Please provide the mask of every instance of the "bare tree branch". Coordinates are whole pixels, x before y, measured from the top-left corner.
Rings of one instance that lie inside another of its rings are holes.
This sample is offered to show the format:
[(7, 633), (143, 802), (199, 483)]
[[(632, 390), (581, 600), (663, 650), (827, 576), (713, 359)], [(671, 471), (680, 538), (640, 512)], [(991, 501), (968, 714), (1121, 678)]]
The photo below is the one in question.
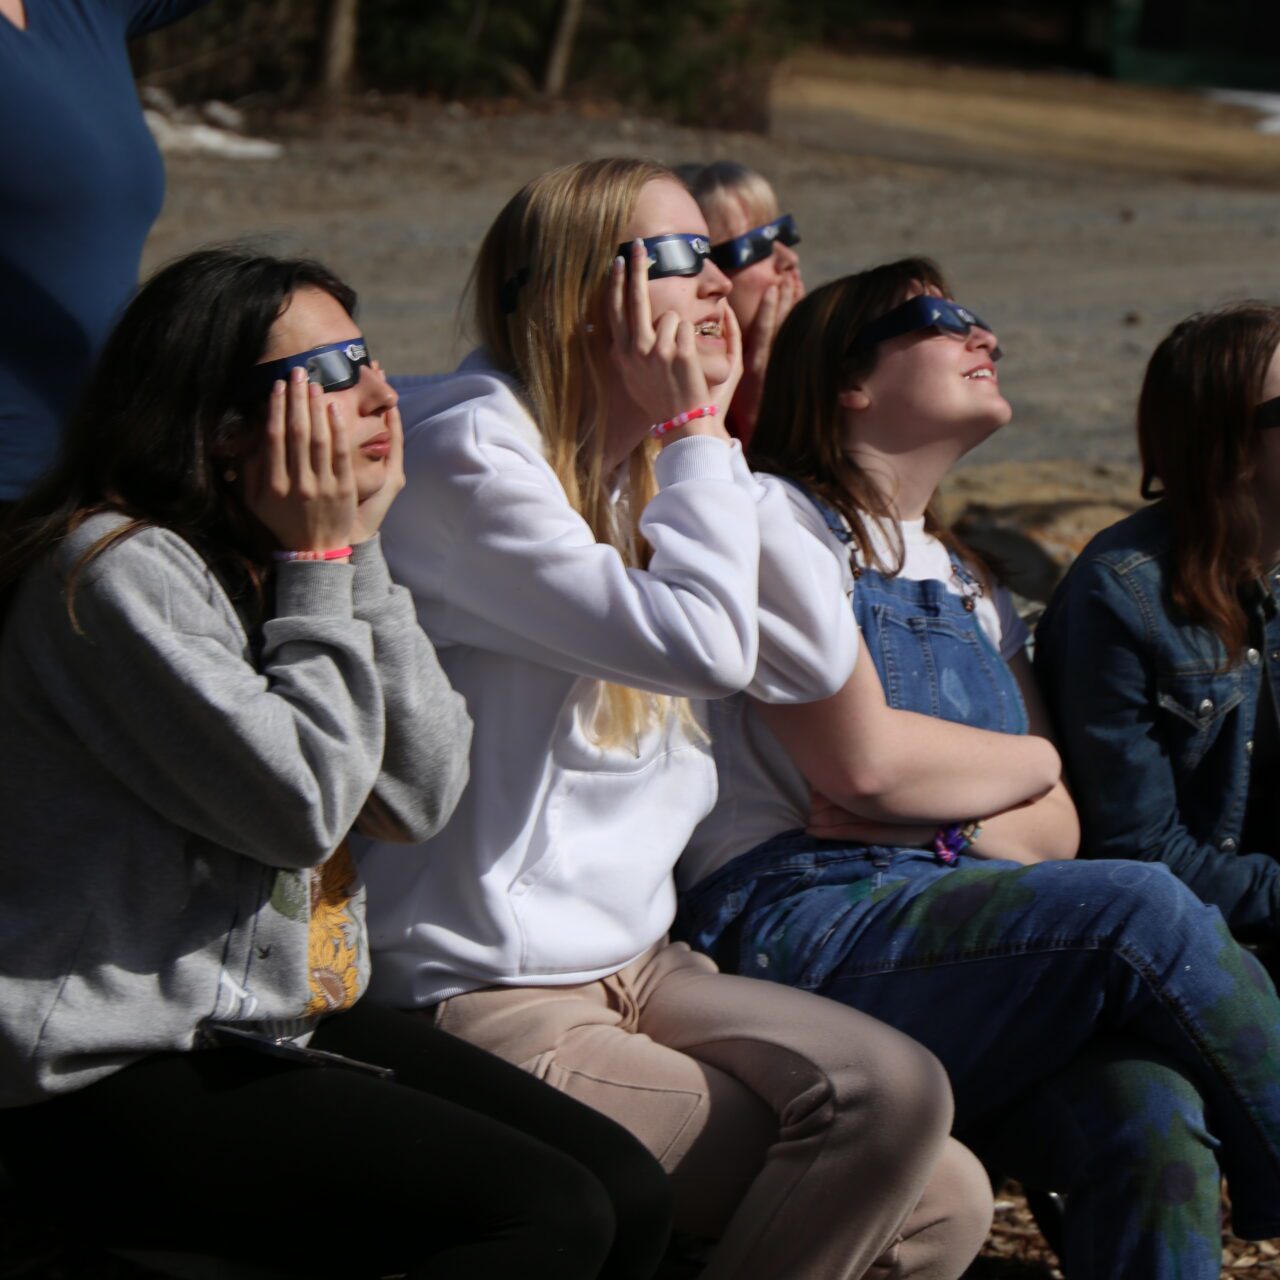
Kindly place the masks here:
[(573, 48), (584, 7), (584, 0), (562, 0), (558, 22), (547, 63), (543, 87), (544, 94), (550, 98), (559, 98), (564, 92)]
[(328, 11), (323, 53), (322, 86), (327, 93), (340, 97), (348, 93), (352, 87), (358, 31), (358, 12), (359, 0), (331, 0)]

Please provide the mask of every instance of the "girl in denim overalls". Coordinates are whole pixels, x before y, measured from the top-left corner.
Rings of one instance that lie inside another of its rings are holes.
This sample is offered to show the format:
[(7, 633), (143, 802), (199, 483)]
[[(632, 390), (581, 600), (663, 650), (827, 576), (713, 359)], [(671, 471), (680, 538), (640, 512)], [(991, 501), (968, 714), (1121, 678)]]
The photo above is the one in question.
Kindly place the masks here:
[(752, 452), (754, 466), (792, 480), (796, 512), (849, 568), (847, 587), (866, 651), (842, 693), (804, 706), (772, 707), (740, 697), (713, 705), (710, 717), (722, 787), (717, 808), (692, 840), (684, 862), (683, 931), (725, 969), (821, 992), (893, 1024), (926, 1044), (948, 1066), (957, 1102), (957, 1131), (995, 1168), (1068, 1193), (1062, 1260), (1071, 1280), (1149, 1277), (1209, 1280), (1219, 1275), (1218, 1187), (1220, 1167), (1233, 1183), (1235, 1231), (1250, 1238), (1280, 1235), (1280, 1003), (1262, 969), (1232, 941), (1222, 921), (1161, 866), (1074, 861), (1079, 827), (1020, 647), (1025, 637), (1004, 594), (933, 518), (928, 502), (948, 466), (1012, 416), (995, 378), (996, 338), (973, 314), (953, 305), (936, 266), (910, 259), (829, 284), (799, 303), (777, 339)]

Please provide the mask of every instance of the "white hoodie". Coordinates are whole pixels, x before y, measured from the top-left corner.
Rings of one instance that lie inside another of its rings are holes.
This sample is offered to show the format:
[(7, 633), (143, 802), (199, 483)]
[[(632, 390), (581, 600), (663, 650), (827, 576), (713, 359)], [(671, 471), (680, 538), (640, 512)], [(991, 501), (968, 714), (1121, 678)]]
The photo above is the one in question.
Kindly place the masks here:
[[(640, 526), (654, 553), (647, 571), (628, 567), (614, 548), (597, 542), (547, 463), (540, 434), (511, 385), (476, 353), (456, 373), (405, 392), (407, 489), (383, 525), (383, 547), (396, 578), (413, 592), (420, 620), (474, 722), (470, 783), (445, 830), (423, 847), (372, 844), (360, 859), (368, 885), (374, 996), (402, 1007), (422, 1006), (487, 985), (559, 985), (593, 981), (621, 969), (665, 935), (674, 914), (673, 868), (692, 830), (716, 801), (716, 779), (709, 747), (674, 719), (630, 746), (602, 748), (588, 732), (600, 680), (693, 699), (718, 698), (747, 687), (773, 701), (812, 696), (815, 680), (833, 693), (849, 675), (852, 621), (832, 583), (831, 557), (793, 518), (782, 485), (759, 483), (748, 471), (737, 446), (703, 436), (668, 444), (655, 462), (659, 491), (643, 512)], [(768, 631), (773, 661), (756, 670), (759, 630)]]

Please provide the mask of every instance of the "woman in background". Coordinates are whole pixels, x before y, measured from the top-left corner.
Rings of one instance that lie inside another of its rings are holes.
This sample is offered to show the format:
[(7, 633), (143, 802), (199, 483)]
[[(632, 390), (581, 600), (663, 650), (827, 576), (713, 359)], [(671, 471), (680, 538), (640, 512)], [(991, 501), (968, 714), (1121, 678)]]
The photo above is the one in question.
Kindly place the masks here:
[(0, 151), (0, 318), (0, 519), (54, 461), (65, 424), (109, 332), (136, 285), (143, 244), (163, 201), (164, 171), (161, 157), (142, 115), (126, 42), (202, 8), (206, 0), (0, 0)]
[(729, 300), (743, 333), (744, 371), (728, 417), (729, 431), (747, 444), (754, 428), (774, 335), (805, 291), (798, 251), (799, 233), (792, 216), (782, 214), (772, 187), (763, 175), (739, 163), (719, 161), (704, 165), (682, 165), (677, 171), (698, 203), (710, 231), (713, 259), (734, 285)]

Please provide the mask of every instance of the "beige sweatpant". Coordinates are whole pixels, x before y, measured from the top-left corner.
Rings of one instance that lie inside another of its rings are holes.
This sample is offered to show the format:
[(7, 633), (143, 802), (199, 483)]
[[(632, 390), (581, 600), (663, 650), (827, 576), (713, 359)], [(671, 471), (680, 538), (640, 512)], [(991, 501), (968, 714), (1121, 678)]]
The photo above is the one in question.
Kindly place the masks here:
[(703, 1280), (850, 1280), (867, 1275), (883, 1280), (956, 1280), (976, 1254), (991, 1223), (990, 1183), (974, 1156), (948, 1136), (953, 1107), (945, 1072), (928, 1051), (897, 1031), (833, 1001), (776, 984), (721, 974), (711, 960), (681, 944), (660, 944), (623, 970), (599, 982), (565, 987), (488, 988), (449, 999), (433, 1009), (437, 1025), (520, 1066), (625, 1126), (662, 1162), (674, 1181), (677, 1226), (719, 1240)]

